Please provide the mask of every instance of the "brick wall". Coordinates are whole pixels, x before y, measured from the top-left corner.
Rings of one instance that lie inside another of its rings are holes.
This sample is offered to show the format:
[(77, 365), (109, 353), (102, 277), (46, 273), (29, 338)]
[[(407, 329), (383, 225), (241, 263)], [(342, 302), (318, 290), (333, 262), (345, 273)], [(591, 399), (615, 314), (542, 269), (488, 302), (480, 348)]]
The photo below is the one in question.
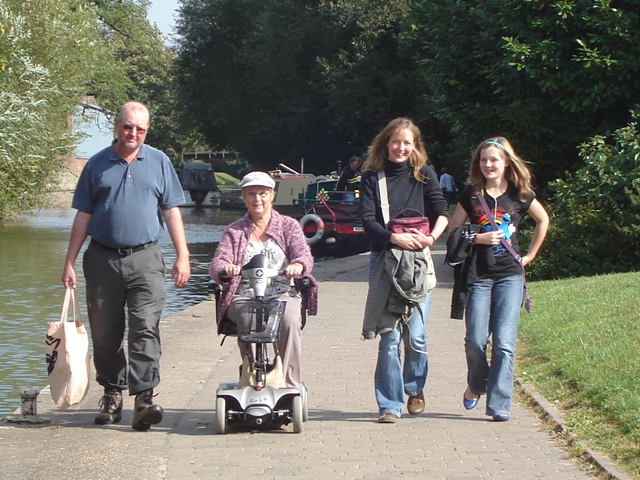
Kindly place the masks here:
[(75, 190), (78, 178), (88, 159), (83, 159), (72, 157), (65, 162), (65, 167), (58, 180), (58, 189), (64, 191)]

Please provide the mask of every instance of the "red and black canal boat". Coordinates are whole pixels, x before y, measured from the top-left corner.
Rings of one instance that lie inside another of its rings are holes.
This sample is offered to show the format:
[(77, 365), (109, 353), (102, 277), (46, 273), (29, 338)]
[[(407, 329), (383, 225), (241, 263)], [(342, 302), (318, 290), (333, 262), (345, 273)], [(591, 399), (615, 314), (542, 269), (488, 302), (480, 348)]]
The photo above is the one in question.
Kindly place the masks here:
[(293, 216), (298, 219), (315, 257), (333, 257), (340, 258), (365, 252), (369, 250), (369, 240), (364, 231), (361, 215), (362, 213), (358, 193), (335, 191), (338, 178), (330, 177), (319, 177), (316, 181), (309, 184), (304, 194), (293, 200)]

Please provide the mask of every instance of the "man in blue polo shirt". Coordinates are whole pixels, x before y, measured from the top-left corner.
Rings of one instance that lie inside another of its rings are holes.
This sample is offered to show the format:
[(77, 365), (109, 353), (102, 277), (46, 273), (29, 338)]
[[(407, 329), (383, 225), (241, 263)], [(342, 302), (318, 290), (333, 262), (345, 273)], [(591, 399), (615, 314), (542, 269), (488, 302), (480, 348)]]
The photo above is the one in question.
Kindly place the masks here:
[[(159, 322), (165, 301), (164, 262), (158, 240), (164, 233), (165, 222), (177, 254), (171, 276), (177, 288), (183, 286), (190, 277), (189, 253), (179, 205), (184, 203), (184, 194), (176, 173), (167, 156), (144, 143), (149, 124), (149, 111), (143, 104), (131, 101), (122, 107), (115, 121), (115, 139), (113, 143), (90, 158), (79, 179), (71, 206), (77, 210), (72, 228), (62, 278), (65, 287), (76, 287), (75, 261), (87, 236), (92, 237), (83, 257), (83, 269), (86, 282), (86, 298), (93, 345), (94, 361), (98, 382), (105, 390), (100, 403), (101, 409), (94, 421), (98, 424), (113, 424), (122, 419), (122, 391), (128, 389), (130, 395), (135, 395), (134, 413), (132, 427), (137, 430), (146, 430), (163, 419), (163, 408), (153, 403), (153, 389), (160, 383), (159, 362), (161, 354), (159, 331)], [(128, 311), (128, 367), (124, 347), (124, 337), (126, 325), (125, 304)]]

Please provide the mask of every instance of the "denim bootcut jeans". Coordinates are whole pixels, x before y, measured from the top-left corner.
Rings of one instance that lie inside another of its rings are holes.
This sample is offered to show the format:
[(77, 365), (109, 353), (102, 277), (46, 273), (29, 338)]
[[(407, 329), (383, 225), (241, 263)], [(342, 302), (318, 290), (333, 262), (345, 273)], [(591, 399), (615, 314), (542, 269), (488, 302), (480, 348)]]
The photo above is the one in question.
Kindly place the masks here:
[[(486, 414), (491, 416), (500, 415), (510, 415), (513, 389), (514, 357), (522, 297), (524, 277), (520, 274), (496, 279), (486, 278), (474, 283), (469, 296), (465, 312), (466, 331), (465, 348), (468, 370), (467, 382), (472, 392), (479, 395), (487, 394)], [(487, 344), (491, 335), (491, 355), (490, 364), (486, 354)]]
[[(426, 324), (431, 302), (431, 292), (428, 292), (425, 302), (412, 309), (412, 313), (406, 324), (399, 323), (392, 331), (381, 334), (378, 351), (378, 356), (375, 374), (375, 392), (380, 414), (391, 413), (400, 417), (405, 401), (405, 395), (418, 395), (424, 388), (428, 371)], [(370, 252), (370, 274), (380, 253)], [(402, 361), (402, 353), (404, 345), (404, 367)]]

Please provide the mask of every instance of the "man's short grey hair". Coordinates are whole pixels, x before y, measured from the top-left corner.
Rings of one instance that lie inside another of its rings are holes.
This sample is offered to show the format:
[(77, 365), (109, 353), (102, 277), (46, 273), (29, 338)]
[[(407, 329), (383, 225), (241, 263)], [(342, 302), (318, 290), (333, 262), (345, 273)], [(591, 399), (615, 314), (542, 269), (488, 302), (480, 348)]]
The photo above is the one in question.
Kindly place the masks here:
[(116, 121), (120, 121), (123, 117), (126, 112), (131, 110), (138, 111), (142, 111), (146, 113), (149, 118), (150, 116), (149, 111), (147, 107), (143, 104), (139, 102), (131, 101), (126, 103), (121, 107), (117, 117), (116, 116)]

